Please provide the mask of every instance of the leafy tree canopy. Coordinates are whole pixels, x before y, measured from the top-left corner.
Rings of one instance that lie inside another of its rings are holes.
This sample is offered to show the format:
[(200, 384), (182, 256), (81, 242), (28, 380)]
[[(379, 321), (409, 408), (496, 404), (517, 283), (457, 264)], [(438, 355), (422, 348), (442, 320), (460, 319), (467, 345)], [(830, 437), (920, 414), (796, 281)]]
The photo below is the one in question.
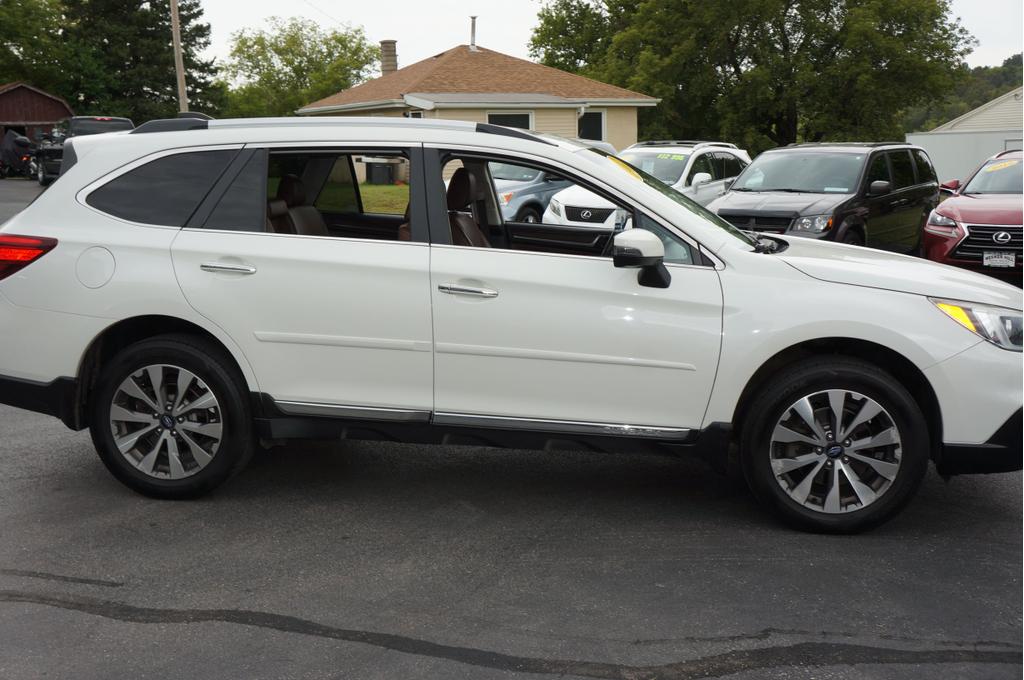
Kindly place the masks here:
[(296, 18), (287, 19), (270, 18), (266, 29), (245, 29), (234, 34), (229, 58), (224, 68), (225, 74), (239, 85), (230, 92), (226, 114), (230, 116), (279, 116), (290, 115), (303, 106), (357, 84), (369, 77), (379, 57), (379, 48), (368, 42), (362, 28), (350, 28), (326, 30), (313, 21)]
[(953, 86), (974, 40), (951, 14), (948, 0), (732, 0), (723, 3), (694, 0), (550, 0), (541, 11), (531, 44), (531, 53), (546, 63), (662, 98), (662, 103), (653, 110), (641, 110), (641, 135), (729, 139), (754, 150), (801, 141), (902, 138), (903, 113), (911, 106), (924, 104)]

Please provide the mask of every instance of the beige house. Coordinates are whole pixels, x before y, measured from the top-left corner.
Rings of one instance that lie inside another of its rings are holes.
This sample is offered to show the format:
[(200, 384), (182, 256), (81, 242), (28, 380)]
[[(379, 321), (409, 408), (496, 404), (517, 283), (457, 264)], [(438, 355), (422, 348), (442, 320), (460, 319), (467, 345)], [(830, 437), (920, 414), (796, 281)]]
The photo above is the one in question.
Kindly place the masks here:
[(637, 142), (637, 109), (657, 105), (660, 99), (473, 45), (461, 45), (398, 70), (395, 41), (382, 41), (382, 76), (307, 105), (296, 112), (301, 115), (328, 115), (397, 116), (452, 119), (517, 127), (564, 136), (607, 141), (619, 150)]

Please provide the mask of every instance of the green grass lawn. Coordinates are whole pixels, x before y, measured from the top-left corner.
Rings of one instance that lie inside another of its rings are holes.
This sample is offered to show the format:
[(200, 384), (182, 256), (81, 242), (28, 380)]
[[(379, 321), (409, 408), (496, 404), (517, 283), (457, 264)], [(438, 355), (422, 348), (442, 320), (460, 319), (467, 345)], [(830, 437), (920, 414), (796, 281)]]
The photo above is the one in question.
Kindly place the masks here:
[(409, 185), (403, 185), (361, 184), (360, 188), (364, 212), (402, 215), (405, 211), (409, 200)]

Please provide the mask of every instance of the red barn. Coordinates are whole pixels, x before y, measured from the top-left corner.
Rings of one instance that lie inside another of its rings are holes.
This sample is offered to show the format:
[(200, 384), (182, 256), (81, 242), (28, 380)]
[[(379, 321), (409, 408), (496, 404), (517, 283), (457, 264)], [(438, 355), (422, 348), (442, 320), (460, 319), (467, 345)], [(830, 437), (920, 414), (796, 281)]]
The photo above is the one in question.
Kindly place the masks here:
[(22, 82), (13, 82), (0, 85), (0, 139), (9, 128), (32, 139), (37, 132), (49, 133), (56, 123), (72, 116), (73, 112), (65, 100)]

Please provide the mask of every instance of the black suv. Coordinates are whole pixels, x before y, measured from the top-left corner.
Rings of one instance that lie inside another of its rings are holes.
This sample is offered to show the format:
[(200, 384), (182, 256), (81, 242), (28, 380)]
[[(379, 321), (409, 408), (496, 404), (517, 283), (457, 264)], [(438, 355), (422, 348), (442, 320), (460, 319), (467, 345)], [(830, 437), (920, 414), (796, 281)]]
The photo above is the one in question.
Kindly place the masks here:
[(923, 224), (939, 199), (939, 187), (932, 163), (922, 148), (903, 143), (878, 143), (797, 144), (767, 151), (758, 156), (733, 183), (728, 192), (711, 203), (708, 208), (730, 223), (744, 230), (812, 237), (908, 253), (919, 251)]
[(134, 124), (130, 119), (118, 117), (102, 116), (76, 116), (69, 119), (66, 124), (55, 130), (51, 135), (40, 138), (36, 153), (36, 178), (40, 185), (46, 186), (61, 173), (64, 140), (71, 137), (134, 129)]

